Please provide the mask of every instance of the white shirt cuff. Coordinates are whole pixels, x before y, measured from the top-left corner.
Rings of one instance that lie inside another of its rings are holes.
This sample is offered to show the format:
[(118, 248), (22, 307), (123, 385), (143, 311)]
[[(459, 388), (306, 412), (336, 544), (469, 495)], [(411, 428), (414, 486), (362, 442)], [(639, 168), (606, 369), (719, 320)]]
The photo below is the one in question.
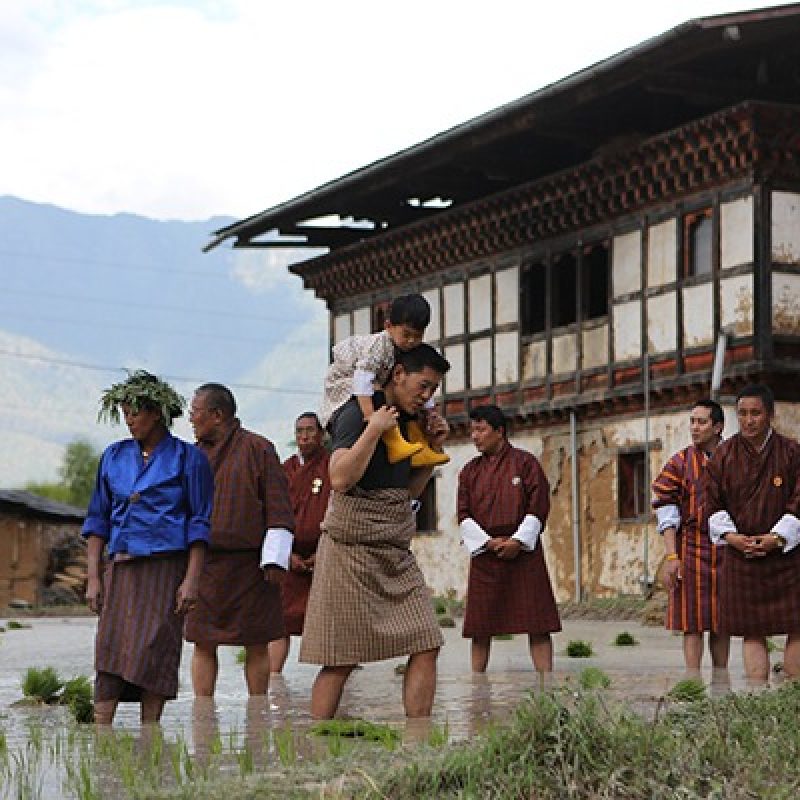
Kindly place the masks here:
[(542, 529), (542, 523), (535, 515), (527, 514), (519, 525), (517, 531), (510, 537), (519, 541), (523, 550), (531, 551), (535, 549)]
[(482, 528), (471, 518), (466, 518), (460, 523), (461, 541), (464, 546), (469, 552), (472, 557), (483, 552), (486, 544), (490, 538)]
[(282, 528), (271, 528), (267, 530), (262, 546), (260, 566), (263, 568), (270, 565), (276, 565), (288, 571), (291, 551), (293, 540), (293, 535), (289, 530)]
[(365, 370), (357, 369), (354, 371), (352, 387), (354, 396), (372, 396), (374, 393), (374, 383), (376, 374)]
[(679, 529), (681, 521), (680, 511), (677, 505), (664, 505), (656, 509), (657, 527), (658, 532), (663, 534), (666, 529), (671, 528)]
[(780, 535), (786, 540), (786, 544), (783, 549), (783, 553), (787, 553), (800, 543), (800, 519), (791, 514), (784, 514), (777, 524), (772, 528), (772, 532)]
[(727, 511), (721, 510), (710, 515), (708, 522), (709, 536), (712, 542), (717, 545), (725, 545), (726, 543), (723, 538), (724, 534), (737, 531), (735, 524)]

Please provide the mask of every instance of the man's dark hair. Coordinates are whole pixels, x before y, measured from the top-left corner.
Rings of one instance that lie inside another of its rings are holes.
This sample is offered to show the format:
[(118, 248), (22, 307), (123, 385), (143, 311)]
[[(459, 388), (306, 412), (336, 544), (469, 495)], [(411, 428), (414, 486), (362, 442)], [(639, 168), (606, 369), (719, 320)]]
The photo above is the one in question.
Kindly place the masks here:
[(206, 383), (197, 388), (195, 393), (198, 394), (202, 393), (206, 400), (207, 404), (208, 410), (217, 410), (221, 411), (224, 418), (232, 418), (236, 413), (237, 407), (235, 399), (231, 391), (224, 385), (217, 383)]
[(424, 368), (429, 367), (442, 376), (451, 368), (449, 363), (435, 348), (425, 343), (405, 352), (395, 349), (395, 365), (402, 365), (407, 373), (421, 372)]
[(322, 431), (322, 427), (318, 416), (315, 412), (311, 411), (307, 411), (302, 413), (296, 418), (295, 423), (296, 424), (303, 419), (313, 419), (318, 429)]
[(498, 406), (491, 404), (486, 405), (482, 405), (472, 409), (469, 414), (470, 420), (487, 422), (493, 429), (498, 430), (502, 427), (504, 436), (507, 437), (508, 433), (508, 421), (502, 410)]
[(775, 400), (772, 390), (767, 386), (763, 384), (752, 384), (743, 388), (737, 395), (736, 400), (737, 404), (742, 398), (760, 398), (765, 408), (769, 414), (774, 413)]
[(717, 424), (724, 423), (724, 413), (720, 404), (713, 400), (705, 398), (698, 401), (691, 407), (695, 408), (700, 407), (709, 409), (712, 423)]
[(390, 305), (389, 322), (394, 325), (407, 325), (415, 330), (422, 331), (427, 327), (430, 321), (430, 307), (426, 299), (421, 294), (409, 294), (395, 298)]

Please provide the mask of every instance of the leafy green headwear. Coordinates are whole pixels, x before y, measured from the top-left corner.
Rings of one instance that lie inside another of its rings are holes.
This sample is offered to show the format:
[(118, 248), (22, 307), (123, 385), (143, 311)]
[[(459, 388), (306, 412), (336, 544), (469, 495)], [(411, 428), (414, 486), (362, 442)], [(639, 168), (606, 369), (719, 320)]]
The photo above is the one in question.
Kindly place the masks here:
[(116, 424), (121, 423), (120, 406), (129, 405), (134, 412), (143, 409), (159, 409), (166, 425), (170, 427), (174, 419), (181, 416), (186, 405), (185, 399), (180, 395), (166, 382), (144, 370), (128, 371), (127, 381), (114, 384), (102, 394), (98, 416), (98, 421), (109, 420)]

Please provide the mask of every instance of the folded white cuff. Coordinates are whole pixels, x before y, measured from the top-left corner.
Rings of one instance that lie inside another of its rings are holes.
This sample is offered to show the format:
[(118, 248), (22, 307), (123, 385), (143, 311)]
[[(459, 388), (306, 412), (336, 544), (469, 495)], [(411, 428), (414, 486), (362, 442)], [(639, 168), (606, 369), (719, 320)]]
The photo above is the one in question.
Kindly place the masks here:
[(717, 545), (722, 545), (726, 544), (723, 537), (726, 533), (737, 532), (737, 529), (732, 519), (727, 511), (723, 510), (714, 513), (709, 517), (708, 524), (709, 536), (712, 542)]
[(282, 528), (271, 528), (267, 530), (262, 546), (260, 566), (263, 568), (270, 565), (275, 565), (287, 570), (289, 569), (289, 563), (293, 539), (293, 535), (289, 530)]
[(531, 551), (535, 549), (542, 529), (542, 523), (535, 515), (527, 514), (519, 525), (517, 531), (510, 537), (519, 541), (523, 550)]
[(478, 555), (485, 550), (485, 546), (490, 538), (482, 528), (471, 518), (466, 518), (460, 523), (461, 541), (462, 543), (472, 556)]
[(374, 384), (376, 373), (359, 369), (354, 370), (352, 386), (354, 395), (359, 396), (372, 396), (374, 393)]
[(786, 544), (783, 549), (783, 553), (787, 553), (800, 543), (800, 518), (788, 513), (783, 515), (776, 525), (772, 528), (772, 532), (780, 535), (786, 540)]
[(666, 505), (656, 508), (657, 528), (658, 532), (663, 534), (666, 529), (673, 528), (677, 530), (680, 526), (681, 520), (680, 511), (677, 505)]

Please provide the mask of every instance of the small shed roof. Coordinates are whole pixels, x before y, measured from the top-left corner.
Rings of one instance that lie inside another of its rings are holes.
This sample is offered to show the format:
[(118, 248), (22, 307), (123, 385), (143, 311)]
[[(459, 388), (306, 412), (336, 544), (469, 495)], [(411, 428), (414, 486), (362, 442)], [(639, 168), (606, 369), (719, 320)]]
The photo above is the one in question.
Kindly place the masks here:
[[(524, 184), (588, 160), (606, 147), (626, 147), (655, 134), (745, 100), (797, 103), (800, 93), (800, 71), (797, 56), (800, 33), (800, 3), (692, 20), (553, 84), (281, 204), (216, 231), (206, 251), (231, 238), (235, 247), (309, 248), (308, 259), (317, 257), (322, 247), (331, 252), (444, 213), (475, 200)], [(302, 262), (291, 269), (302, 276), (313, 265)]]
[(63, 521), (83, 522), (87, 510), (67, 504), (45, 498), (27, 491), (10, 489), (10, 490), (0, 489), (0, 510), (13, 511), (28, 516), (41, 517)]

